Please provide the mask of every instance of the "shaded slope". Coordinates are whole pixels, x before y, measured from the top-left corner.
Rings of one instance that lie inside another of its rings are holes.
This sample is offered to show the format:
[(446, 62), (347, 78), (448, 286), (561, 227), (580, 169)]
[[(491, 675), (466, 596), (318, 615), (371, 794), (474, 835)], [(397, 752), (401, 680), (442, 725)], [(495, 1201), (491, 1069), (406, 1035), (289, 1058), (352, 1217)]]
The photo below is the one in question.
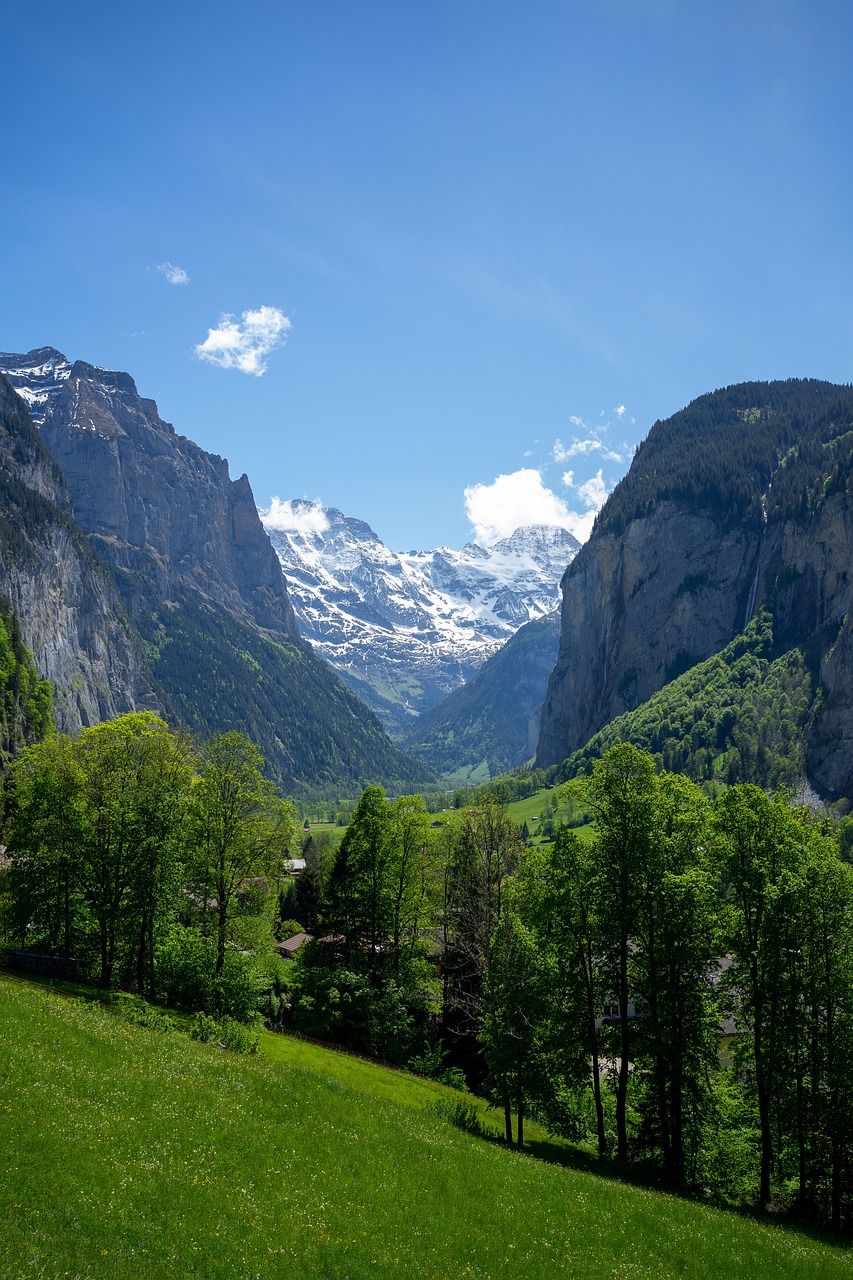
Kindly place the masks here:
[(489, 658), (469, 682), (451, 694), (437, 707), (420, 718), (403, 740), (408, 749), (441, 773), (462, 776), (479, 781), (518, 766), (534, 754), (538, 733), (540, 707), (556, 657), (559, 638), (559, 617), (556, 611), (524, 625), (496, 654)]

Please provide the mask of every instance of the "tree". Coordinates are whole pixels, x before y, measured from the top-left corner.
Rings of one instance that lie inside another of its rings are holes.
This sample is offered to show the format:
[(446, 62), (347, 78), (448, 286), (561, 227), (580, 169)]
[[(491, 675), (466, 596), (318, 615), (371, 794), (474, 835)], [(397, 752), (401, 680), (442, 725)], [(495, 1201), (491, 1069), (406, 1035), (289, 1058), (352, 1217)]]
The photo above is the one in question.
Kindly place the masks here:
[(627, 1100), (632, 1041), (628, 1010), (632, 994), (631, 949), (642, 902), (645, 897), (655, 855), (655, 831), (657, 788), (653, 761), (649, 755), (626, 743), (612, 747), (594, 766), (591, 777), (570, 786), (570, 795), (580, 798), (593, 815), (598, 847), (597, 891), (600, 897), (599, 918), (604, 926), (602, 943), (609, 959), (608, 967), (619, 1012), (619, 1056), (616, 1095), (617, 1158), (624, 1162), (628, 1159)]
[(251, 882), (282, 874), (284, 860), (292, 851), (297, 830), (290, 804), (279, 796), (273, 784), (263, 776), (263, 759), (257, 747), (240, 732), (231, 731), (214, 736), (200, 751), (198, 778), (192, 794), (191, 825), (196, 887), (203, 903), (216, 898), (216, 975), (222, 974), (230, 921), (241, 895), (251, 889)]
[(733, 956), (730, 985), (740, 1025), (749, 1033), (761, 1138), (759, 1197), (762, 1204), (770, 1204), (773, 1165), (776, 1152), (772, 1124), (773, 1113), (779, 1097), (784, 1005), (789, 995), (785, 987), (790, 980), (789, 932), (786, 921), (791, 909), (799, 860), (796, 824), (784, 795), (772, 799), (753, 785), (740, 785), (729, 788), (716, 800), (714, 817), (721, 862), (727, 886), (726, 936)]
[[(494, 1020), (500, 980), (493, 970), (500, 953), (493, 948), (493, 936), (502, 914), (505, 883), (520, 859), (522, 844), (520, 832), (503, 807), (489, 796), (483, 804), (463, 812), (456, 822), (445, 827), (448, 844), (443, 897), (444, 973), (444, 1033), (458, 1049), (473, 1049), (483, 1027)], [(505, 1076), (501, 1086), (508, 1140), (512, 1141), (509, 1081)]]
[(101, 985), (110, 986), (117, 959), (135, 957), (133, 967), (141, 990), (146, 968), (153, 983), (154, 925), (166, 888), (173, 883), (173, 866), (178, 853), (191, 774), (189, 746), (184, 738), (172, 734), (165, 722), (149, 711), (129, 714), (84, 730), (74, 751), (80, 766), (81, 833), (78, 862), (81, 887), (98, 928)]
[(598, 916), (597, 870), (599, 850), (596, 842), (581, 841), (571, 830), (560, 827), (541, 876), (537, 918), (540, 947), (553, 958), (550, 968), (549, 1020), (560, 1068), (551, 1071), (549, 1094), (554, 1104), (561, 1080), (588, 1082), (592, 1089), (599, 1159), (605, 1158), (607, 1150), (601, 1087), (598, 1024), (604, 999), (609, 993), (609, 980), (602, 959), (602, 923)]
[(330, 875), (321, 921), (323, 928), (342, 936), (346, 963), (354, 970), (367, 968), (374, 975), (378, 974), (392, 927), (393, 909), (388, 880), (392, 856), (393, 837), (391, 809), (381, 786), (370, 786), (363, 792), (339, 847)]
[(694, 1170), (709, 1099), (709, 1073), (717, 1058), (718, 1018), (712, 982), (717, 951), (718, 889), (707, 851), (708, 805), (699, 789), (682, 776), (663, 774), (656, 779), (657, 793), (654, 850), (637, 921), (633, 969), (636, 990), (648, 1009), (638, 1028), (634, 1079), (648, 1082), (648, 1098), (643, 1117), (643, 1137), (647, 1145), (660, 1152), (664, 1170), (678, 1184), (687, 1180), (689, 1155)]
[(9, 876), (10, 907), (8, 920), (14, 934), (24, 946), (31, 932), (50, 953), (59, 950), (68, 957), (75, 953), (75, 926), (81, 905), (78, 861), (82, 838), (82, 778), (74, 742), (64, 734), (57, 734), (24, 750), (13, 764), (7, 798), (9, 812), (5, 836), (14, 855)]

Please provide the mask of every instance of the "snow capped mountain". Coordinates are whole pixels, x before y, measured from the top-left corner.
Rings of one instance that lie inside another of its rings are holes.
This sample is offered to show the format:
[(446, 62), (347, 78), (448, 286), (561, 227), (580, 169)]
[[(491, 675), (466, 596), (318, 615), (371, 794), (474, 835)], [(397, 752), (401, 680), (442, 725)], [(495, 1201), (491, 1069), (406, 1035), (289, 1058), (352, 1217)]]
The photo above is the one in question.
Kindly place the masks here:
[(433, 706), (472, 675), (523, 623), (551, 612), (559, 604), (559, 579), (580, 546), (570, 532), (551, 526), (529, 526), (488, 548), (471, 543), (459, 550), (447, 548), (401, 553), (389, 550), (367, 523), (318, 504), (299, 499), (275, 503), (260, 514), (285, 573), (301, 634), (356, 688), (396, 731), (402, 730), (410, 719)]
[(50, 347), (46, 347), (21, 355), (0, 353), (0, 371), (10, 382), (17, 392), (25, 401), (34, 422), (41, 427), (71, 373), (72, 365), (60, 352)]

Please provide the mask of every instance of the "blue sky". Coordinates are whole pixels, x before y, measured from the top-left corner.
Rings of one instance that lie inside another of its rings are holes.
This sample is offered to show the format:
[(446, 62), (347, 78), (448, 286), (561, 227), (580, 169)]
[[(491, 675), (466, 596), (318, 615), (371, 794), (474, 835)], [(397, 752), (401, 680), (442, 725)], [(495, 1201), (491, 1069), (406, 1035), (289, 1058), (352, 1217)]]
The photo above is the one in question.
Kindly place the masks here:
[(17, 4), (4, 17), (0, 350), (51, 345), (72, 357), (127, 370), (175, 428), (248, 473), (257, 499), (311, 497), (366, 519), (389, 545), (401, 550), (496, 536), (527, 516), (567, 521), (581, 532), (652, 423), (708, 390), (741, 380), (805, 375), (850, 381), (853, 347), (851, 8), (846, 4), (799, 0), (569, 0), (550, 2), (363, 0), (226, 4), (59, 5), (49, 1), (32, 10)]

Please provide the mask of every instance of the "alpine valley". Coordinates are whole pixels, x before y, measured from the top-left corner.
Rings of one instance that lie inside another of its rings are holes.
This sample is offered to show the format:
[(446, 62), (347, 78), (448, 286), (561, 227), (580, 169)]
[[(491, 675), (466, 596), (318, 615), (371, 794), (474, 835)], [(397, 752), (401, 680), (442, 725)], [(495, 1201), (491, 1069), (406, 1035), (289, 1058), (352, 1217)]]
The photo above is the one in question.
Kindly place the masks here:
[[(281, 563), (300, 633), (381, 716), (391, 731), (405, 740), (419, 741), (419, 717), (437, 707), (449, 693), (465, 684), (523, 624), (554, 612), (559, 604), (559, 579), (581, 545), (567, 530), (547, 525), (527, 526), (489, 547), (469, 543), (459, 551), (443, 547), (430, 551), (391, 552), (365, 522), (303, 499), (277, 503), (260, 514)], [(542, 703), (548, 673), (537, 682), (536, 703)]]

